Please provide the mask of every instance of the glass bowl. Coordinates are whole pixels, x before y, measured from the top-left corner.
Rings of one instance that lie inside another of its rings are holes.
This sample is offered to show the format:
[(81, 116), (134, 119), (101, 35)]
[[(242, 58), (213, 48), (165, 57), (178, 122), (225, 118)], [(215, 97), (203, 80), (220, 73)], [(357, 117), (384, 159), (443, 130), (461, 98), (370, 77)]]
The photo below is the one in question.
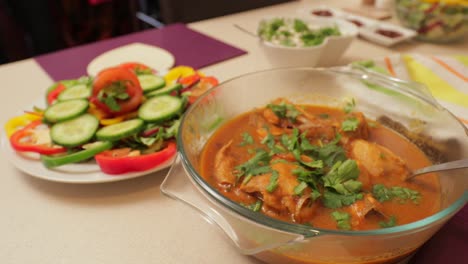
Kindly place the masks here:
[(413, 83), (409, 83), (361, 69), (339, 68), (320, 69), (306, 68), (283, 68), (247, 74), (227, 81), (207, 92), (193, 104), (182, 119), (178, 137), (179, 156), (160, 188), (163, 193), (192, 207), (210, 222), (219, 227), (241, 253), (251, 255), (268, 263), (368, 263), (395, 263), (406, 260), (456, 213), (465, 205), (468, 199), (467, 169), (440, 173), (442, 198), (440, 211), (433, 215), (413, 223), (382, 229), (363, 231), (347, 231), (323, 229), (280, 221), (252, 211), (230, 200), (213, 188), (199, 175), (199, 155), (208, 139), (223, 123), (240, 114), (265, 105), (275, 98), (285, 97), (295, 103), (315, 104), (342, 107), (344, 103), (342, 99), (353, 97), (357, 102), (357, 109), (373, 119), (386, 120), (389, 125), (395, 124), (410, 141), (415, 134), (431, 139), (431, 147), (423, 150), (436, 163), (468, 157), (468, 131), (450, 112), (438, 105), (423, 86)]
[(425, 41), (440, 43), (446, 43), (463, 40), (468, 34), (468, 5), (466, 1), (460, 0), (396, 0), (395, 5), (397, 17), (403, 25), (417, 31), (418, 33), (417, 39)]

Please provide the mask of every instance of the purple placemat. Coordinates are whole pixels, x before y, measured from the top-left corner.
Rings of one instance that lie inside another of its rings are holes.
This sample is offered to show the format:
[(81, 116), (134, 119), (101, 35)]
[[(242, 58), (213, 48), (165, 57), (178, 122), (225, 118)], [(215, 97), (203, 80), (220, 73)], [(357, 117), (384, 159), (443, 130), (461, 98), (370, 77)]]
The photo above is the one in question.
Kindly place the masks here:
[(195, 68), (199, 68), (238, 56), (245, 54), (247, 52), (212, 38), (188, 28), (183, 24), (173, 24), (161, 29), (152, 29), (94, 43), (68, 49), (36, 57), (35, 59), (54, 81), (69, 79), (73, 79), (87, 74), (86, 71), (87, 66), (94, 58), (102, 53), (120, 46), (136, 42), (152, 45), (168, 50), (175, 56), (175, 65), (187, 65)]
[(468, 263), (468, 206), (465, 206), (449, 221), (427, 242), (421, 248), (412, 258), (409, 263), (412, 264), (463, 264)]

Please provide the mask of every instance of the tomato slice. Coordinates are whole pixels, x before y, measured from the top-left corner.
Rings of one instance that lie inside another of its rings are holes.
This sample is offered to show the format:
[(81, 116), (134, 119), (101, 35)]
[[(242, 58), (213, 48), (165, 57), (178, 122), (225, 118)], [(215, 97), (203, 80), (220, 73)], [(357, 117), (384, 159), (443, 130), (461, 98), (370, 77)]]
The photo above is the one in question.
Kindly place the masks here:
[(131, 71), (138, 75), (139, 74), (156, 74), (157, 72), (157, 71), (144, 64), (136, 62), (127, 62), (119, 65), (119, 67), (130, 70)]
[(113, 67), (101, 71), (96, 77), (93, 83), (92, 94), (90, 101), (95, 104), (99, 108), (111, 116), (116, 116), (131, 112), (139, 107), (143, 99), (143, 91), (135, 73), (124, 68), (120, 67)]

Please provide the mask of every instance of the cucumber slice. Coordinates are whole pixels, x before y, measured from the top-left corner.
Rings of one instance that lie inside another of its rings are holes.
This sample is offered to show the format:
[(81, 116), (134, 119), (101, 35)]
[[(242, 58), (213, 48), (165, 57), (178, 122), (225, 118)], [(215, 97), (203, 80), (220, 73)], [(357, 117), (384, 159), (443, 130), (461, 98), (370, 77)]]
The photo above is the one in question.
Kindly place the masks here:
[(178, 83), (177, 83), (164, 87), (164, 88), (149, 92), (150, 93), (145, 94), (146, 97), (151, 97), (168, 94), (172, 93), (174, 91), (178, 91), (182, 89), (182, 85)]
[(83, 84), (78, 84), (66, 89), (60, 93), (57, 99), (60, 101), (70, 100), (75, 99), (86, 99), (90, 97), (91, 95), (91, 90), (87, 85)]
[(153, 97), (149, 99), (139, 108), (138, 113), (139, 118), (143, 119), (144, 121), (151, 122), (165, 121), (179, 114), (183, 107), (183, 103), (180, 98), (168, 95), (162, 95), (160, 96)]
[(134, 119), (126, 121), (107, 126), (104, 127), (98, 130), (96, 134), (97, 139), (99, 140), (116, 141), (127, 137), (133, 134), (137, 133), (143, 128), (144, 124), (143, 120), (139, 119)]
[(94, 135), (97, 130), (99, 126), (99, 120), (94, 116), (90, 114), (84, 114), (73, 119), (58, 123), (53, 125), (50, 130), (50, 133), (52, 141), (59, 145), (67, 147), (73, 147), (81, 145), (88, 142)]
[(74, 100), (70, 100), (59, 102), (48, 107), (44, 113), (44, 117), (46, 121), (53, 123), (69, 120), (78, 116), (86, 112), (89, 106), (89, 101), (82, 99), (78, 99)]
[(144, 75), (139, 75), (137, 76), (140, 83), (142, 89), (144, 93), (159, 89), (165, 86), (165, 81), (163, 77), (158, 76), (151, 74), (142, 74)]

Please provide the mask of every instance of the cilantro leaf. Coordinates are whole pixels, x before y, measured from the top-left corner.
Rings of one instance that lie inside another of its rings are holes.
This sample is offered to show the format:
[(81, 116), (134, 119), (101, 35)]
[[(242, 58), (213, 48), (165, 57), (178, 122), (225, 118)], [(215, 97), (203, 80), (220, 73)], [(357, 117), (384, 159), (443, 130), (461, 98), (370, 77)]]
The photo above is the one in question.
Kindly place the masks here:
[(274, 114), (280, 118), (288, 118), (291, 122), (295, 122), (298, 115), (300, 115), (300, 112), (296, 109), (294, 105), (285, 103), (286, 102), (282, 102), (278, 104), (268, 104), (267, 107), (271, 109), (274, 113)]
[(260, 200), (255, 201), (257, 202), (248, 205), (242, 204), (240, 204), (247, 208), (255, 212), (257, 212), (261, 210), (262, 206), (262, 201)]
[(295, 195), (299, 196), (302, 195), (303, 191), (308, 187), (307, 183), (303, 181), (301, 181), (296, 187), (295, 185), (294, 191), (293, 189)]
[(348, 113), (352, 112), (355, 107), (356, 104), (354, 98), (352, 98), (350, 102), (349, 100), (344, 107), (343, 110), (343, 111), (348, 114)]
[(362, 199), (363, 197), (362, 193), (354, 194), (350, 194), (346, 195), (333, 192), (329, 190), (325, 190), (324, 195), (323, 193), (322, 200), (323, 204), (325, 207), (334, 209), (339, 208), (353, 204), (356, 200)]
[(264, 172), (264, 168), (260, 169), (259, 167), (263, 167), (269, 164), (269, 163), (271, 159), (270, 155), (264, 150), (262, 149), (258, 149), (253, 157), (246, 162), (242, 164), (235, 167), (236, 173), (235, 173), (238, 178), (245, 175), (245, 176), (252, 175), (257, 175), (263, 172)]
[(270, 177), (270, 181), (267, 187), (266, 188), (267, 191), (271, 193), (272, 192), (278, 187), (278, 182), (279, 174), (275, 169), (274, 171), (273, 169), (272, 174)]
[(342, 130), (346, 132), (353, 131), (355, 131), (358, 127), (359, 124), (359, 120), (357, 118), (353, 117), (347, 119), (342, 122)]
[(337, 193), (346, 195), (355, 193), (359, 192), (362, 186), (362, 183), (356, 180), (358, 177), (360, 172), (356, 162), (353, 160), (349, 159), (344, 162), (339, 161), (335, 163), (329, 172), (323, 177), (324, 186), (334, 189)]
[(391, 227), (396, 226), (397, 222), (397, 220), (395, 216), (391, 216), (389, 220), (387, 222), (383, 221), (379, 222), (380, 227), (384, 228), (388, 228)]
[(254, 139), (253, 138), (249, 133), (245, 132), (242, 135), (243, 140), (239, 145), (239, 146), (243, 146), (250, 145), (254, 143)]
[(390, 188), (388, 188), (382, 184), (377, 184), (373, 186), (372, 193), (375, 198), (380, 202), (383, 202), (391, 200), (395, 198), (399, 200), (399, 202), (403, 203), (407, 201), (407, 200), (411, 200), (413, 203), (418, 204), (421, 198), (420, 192), (407, 188), (398, 186), (394, 186)]
[(305, 22), (299, 19), (294, 19), (294, 30), (297, 32), (301, 32), (308, 31), (309, 29), (309, 28)]
[(331, 213), (332, 216), (337, 223), (337, 227), (340, 229), (345, 230), (351, 230), (351, 225), (350, 223), (351, 217), (348, 213), (344, 212), (335, 211)]

